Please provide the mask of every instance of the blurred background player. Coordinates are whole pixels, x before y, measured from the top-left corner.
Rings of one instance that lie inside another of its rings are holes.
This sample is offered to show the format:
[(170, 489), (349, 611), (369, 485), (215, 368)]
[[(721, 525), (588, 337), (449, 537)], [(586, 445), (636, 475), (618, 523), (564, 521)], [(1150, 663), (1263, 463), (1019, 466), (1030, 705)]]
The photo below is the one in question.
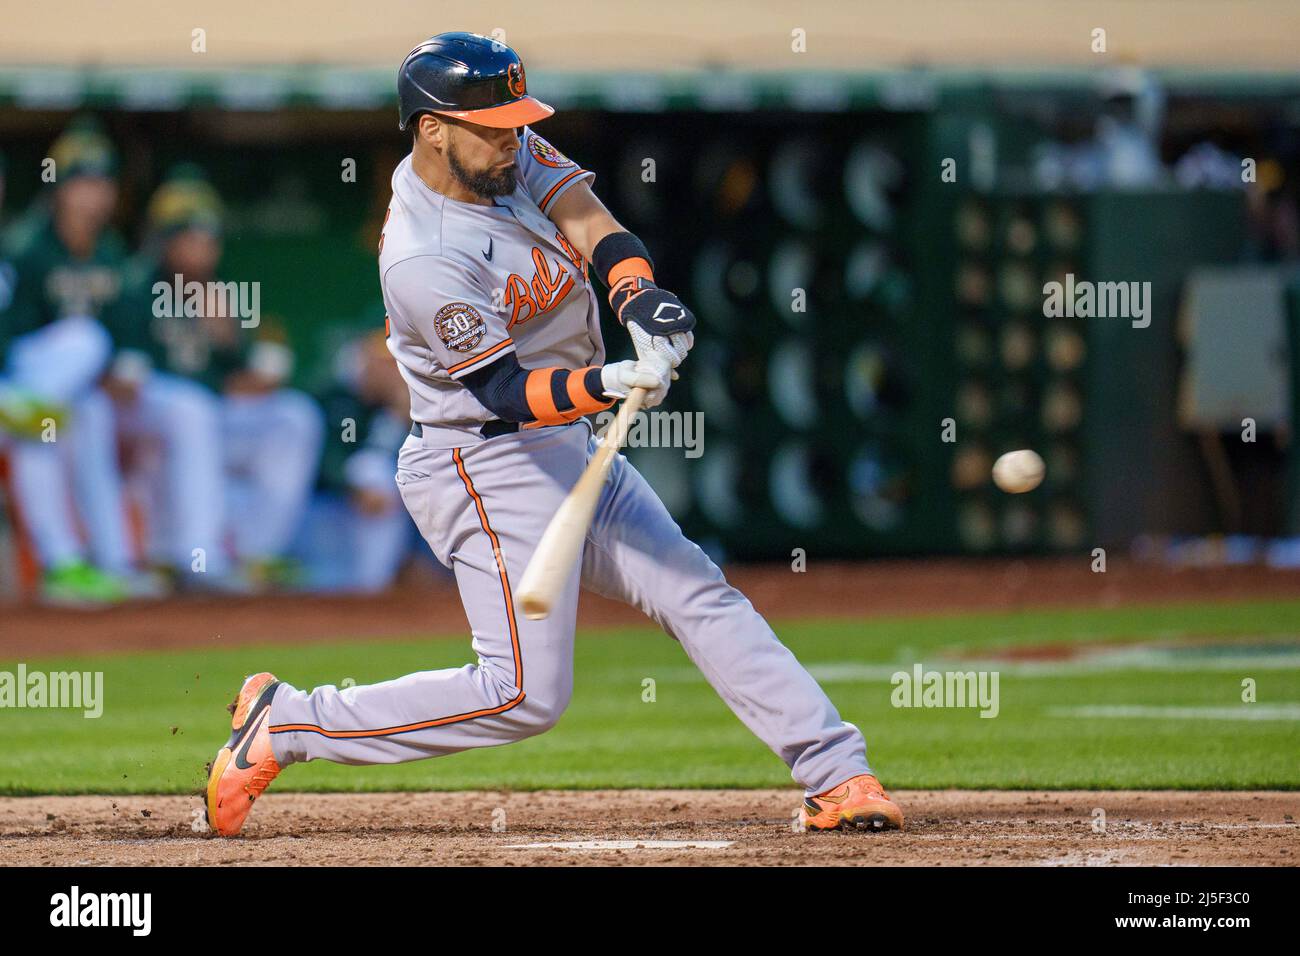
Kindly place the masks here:
[(169, 291), (177, 278), (207, 280), (220, 249), (220, 204), (215, 192), (194, 167), (181, 167), (158, 188), (147, 206), (145, 247), (127, 268), (123, 297), (110, 323), (117, 351), (106, 385), (114, 397), (133, 497), (142, 502), (148, 562), (171, 573), (180, 591), (240, 590), (223, 538), (225, 514), (220, 387), (224, 372), (240, 367), (244, 358), (238, 339), (230, 340), (223, 327), (236, 322), (205, 308), (201, 316), (172, 315), (172, 294), (156, 295), (154, 283), (163, 282)]
[(398, 453), (410, 429), (408, 391), (386, 346), (384, 334), (379, 331), (349, 341), (335, 360), (335, 384), (321, 396), (329, 431), (316, 493), (296, 551), (304, 563), (308, 588), (365, 594), (380, 591), (392, 586), (407, 557), (424, 553), (417, 530), (401, 500), (394, 478)]
[(7, 222), (5, 205), (7, 164), (5, 154), (0, 150), (0, 316), (6, 311), (12, 298), (15, 279), (15, 274), (12, 266), (4, 257), (3, 239)]
[(21, 523), (32, 542), (42, 569), (41, 596), (51, 602), (80, 604), (110, 602), (130, 596), (135, 588), (115, 457), (111, 402), (97, 385), (111, 354), (110, 338), (100, 319), (119, 297), (125, 246), (109, 224), (118, 200), (115, 150), (92, 120), (78, 120), (53, 143), (45, 167), (54, 183), (48, 205), (38, 204), (5, 234), (7, 308), (0, 315), (0, 407), (0, 426), (9, 433), (8, 451), (13, 495)]
[[(124, 308), (114, 326), (119, 348), (111, 378), (127, 435), (140, 441), (143, 458), (155, 457), (151, 498), (166, 498), (159, 509), (153, 554), (178, 573), (177, 580), (184, 590), (255, 590), (287, 583), (291, 576), (286, 554), (304, 513), (320, 455), (324, 426), (319, 408), (306, 394), (284, 387), (293, 366), (292, 354), (279, 343), (256, 341), (239, 316), (228, 314), (226, 299), (214, 287), (223, 250), (221, 198), (196, 166), (186, 164), (173, 169), (148, 203), (146, 248), (133, 264)], [(172, 288), (204, 283), (204, 305), (199, 315), (174, 314)], [(205, 574), (190, 574), (195, 548), (204, 549)]]

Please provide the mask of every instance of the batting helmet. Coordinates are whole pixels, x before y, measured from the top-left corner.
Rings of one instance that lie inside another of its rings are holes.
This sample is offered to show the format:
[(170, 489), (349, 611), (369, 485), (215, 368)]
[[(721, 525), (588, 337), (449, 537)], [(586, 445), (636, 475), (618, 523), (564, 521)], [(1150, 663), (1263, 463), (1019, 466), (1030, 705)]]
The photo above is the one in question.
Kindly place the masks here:
[(417, 46), (405, 59), (398, 71), (399, 129), (406, 130), (412, 118), (425, 111), (458, 118), (482, 125), (501, 128), (518, 127), (550, 117), (555, 110), (527, 94), (523, 64), (518, 55), (509, 47), (488, 37), (466, 32), (451, 32), (437, 35)]

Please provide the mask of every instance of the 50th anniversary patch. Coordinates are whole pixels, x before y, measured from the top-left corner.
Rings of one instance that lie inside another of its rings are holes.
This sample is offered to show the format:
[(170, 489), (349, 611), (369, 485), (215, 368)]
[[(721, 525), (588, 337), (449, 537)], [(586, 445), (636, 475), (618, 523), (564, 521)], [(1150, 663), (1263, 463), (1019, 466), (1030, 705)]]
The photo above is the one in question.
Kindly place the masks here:
[(434, 325), (437, 335), (447, 348), (457, 352), (470, 352), (482, 341), (486, 331), (486, 324), (480, 313), (469, 304), (462, 302), (453, 302), (443, 307), (436, 313)]

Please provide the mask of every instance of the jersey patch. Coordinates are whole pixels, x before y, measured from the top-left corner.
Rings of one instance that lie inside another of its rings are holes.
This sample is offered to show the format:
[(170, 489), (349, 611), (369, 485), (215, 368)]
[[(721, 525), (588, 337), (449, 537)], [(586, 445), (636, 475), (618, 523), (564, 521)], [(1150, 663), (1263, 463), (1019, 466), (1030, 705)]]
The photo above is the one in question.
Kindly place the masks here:
[(547, 141), (535, 134), (529, 136), (529, 149), (534, 158), (543, 165), (553, 168), (565, 168), (574, 166), (577, 164), (561, 153)]
[(482, 316), (473, 306), (463, 302), (453, 302), (443, 307), (436, 313), (434, 324), (437, 335), (447, 348), (456, 352), (470, 352), (482, 341), (486, 332), (486, 324)]

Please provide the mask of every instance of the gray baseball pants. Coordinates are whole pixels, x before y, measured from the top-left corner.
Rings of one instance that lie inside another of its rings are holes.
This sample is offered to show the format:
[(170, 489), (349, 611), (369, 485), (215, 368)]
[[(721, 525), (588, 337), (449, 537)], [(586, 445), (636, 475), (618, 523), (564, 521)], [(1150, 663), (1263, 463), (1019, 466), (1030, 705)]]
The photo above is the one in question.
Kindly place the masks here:
[(516, 609), (512, 593), (542, 533), (597, 446), (589, 423), (583, 419), (571, 424), (527, 430), (486, 440), (458, 430), (425, 428), (423, 437), (409, 436), (399, 454), (397, 481), (406, 506), (435, 555), (453, 570), (471, 629), (476, 665), (414, 673), (373, 685), (303, 691), (284, 683), (275, 694), (271, 714), (272, 751), (281, 766), (319, 758), (346, 764), (395, 763), (517, 741), (553, 728), (569, 702), (573, 687), (573, 657), (579, 586), (638, 607), (678, 642), (739, 719), (791, 768), (792, 778), (814, 795), (868, 770), (863, 736), (855, 726), (842, 720), (827, 696), (742, 594), (728, 584), (717, 566), (683, 534), (652, 489), (622, 455), (617, 455), (587, 538), (581, 560), (546, 620), (529, 621)]

